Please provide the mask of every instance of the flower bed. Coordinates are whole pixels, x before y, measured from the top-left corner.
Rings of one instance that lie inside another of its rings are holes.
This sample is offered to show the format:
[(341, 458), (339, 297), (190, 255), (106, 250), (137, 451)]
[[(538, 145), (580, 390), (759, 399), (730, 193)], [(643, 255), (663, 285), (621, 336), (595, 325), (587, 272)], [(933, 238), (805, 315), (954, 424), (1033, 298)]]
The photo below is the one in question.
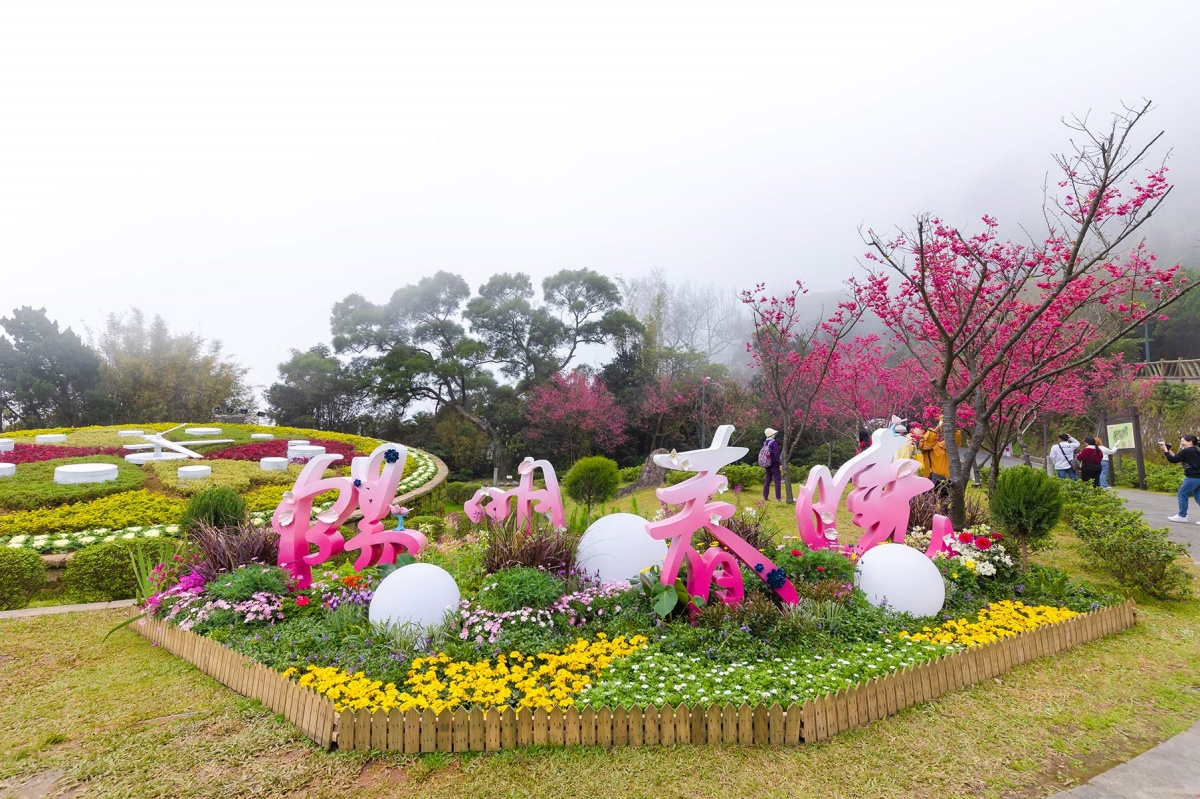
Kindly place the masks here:
[(178, 524), (162, 525), (136, 526), (113, 530), (104, 528), (52, 535), (23, 535), (0, 537), (0, 546), (29, 549), (42, 554), (64, 554), (95, 544), (158, 538), (182, 538), (182, 532)]
[(15, 464), (26, 464), (64, 458), (81, 458), (102, 455), (112, 456), (121, 454), (122, 450), (120, 446), (91, 447), (15, 442), (12, 450), (0, 454), (4, 462)]
[[(145, 476), (140, 468), (113, 456), (97, 456), (88, 458), (64, 458), (28, 463), (20, 467), (15, 475), (0, 479), (0, 509), (19, 510), (32, 510), (88, 500), (142, 488), (145, 482)], [(117, 465), (118, 471), (116, 479), (103, 482), (62, 484), (54, 482), (55, 469), (60, 466), (80, 463), (104, 463)]]

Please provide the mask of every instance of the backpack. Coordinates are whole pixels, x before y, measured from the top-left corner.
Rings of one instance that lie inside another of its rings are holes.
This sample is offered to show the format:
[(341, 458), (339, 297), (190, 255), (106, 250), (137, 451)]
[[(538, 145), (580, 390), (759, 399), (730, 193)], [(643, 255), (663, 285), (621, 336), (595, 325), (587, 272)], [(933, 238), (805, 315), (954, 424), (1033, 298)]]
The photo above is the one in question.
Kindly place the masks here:
[(758, 455), (757, 463), (760, 467), (769, 468), (772, 463), (772, 454), (769, 445), (771, 440), (767, 439), (764, 443)]

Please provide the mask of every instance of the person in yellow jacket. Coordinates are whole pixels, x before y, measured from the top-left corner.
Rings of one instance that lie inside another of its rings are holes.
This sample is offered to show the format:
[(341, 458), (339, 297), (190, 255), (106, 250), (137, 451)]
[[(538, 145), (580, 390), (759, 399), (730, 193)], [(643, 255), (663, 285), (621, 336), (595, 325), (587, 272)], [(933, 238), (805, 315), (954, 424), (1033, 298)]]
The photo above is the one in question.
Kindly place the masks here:
[[(949, 462), (944, 439), (941, 433), (941, 423), (937, 428), (926, 431), (918, 447), (927, 460), (929, 476), (933, 481), (936, 489), (943, 482), (949, 479)], [(961, 446), (962, 442), (961, 431), (955, 430), (956, 445)]]

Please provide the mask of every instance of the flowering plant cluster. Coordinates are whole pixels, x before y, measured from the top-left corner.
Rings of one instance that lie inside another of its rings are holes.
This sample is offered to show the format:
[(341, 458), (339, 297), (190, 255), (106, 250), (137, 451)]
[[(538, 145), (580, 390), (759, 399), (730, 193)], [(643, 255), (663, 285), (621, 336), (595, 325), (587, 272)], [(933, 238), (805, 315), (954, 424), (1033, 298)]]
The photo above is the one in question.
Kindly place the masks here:
[(15, 443), (13, 449), (2, 454), (4, 462), (14, 464), (20, 464), (75, 457), (89, 457), (97, 455), (118, 455), (123, 453), (121, 447), (88, 447), (45, 444), (37, 444)]
[[(944, 543), (952, 550), (953, 554), (948, 556), (958, 558), (965, 569), (984, 577), (995, 577), (998, 570), (1011, 569), (1015, 566), (1013, 559), (1007, 553), (1002, 543), (1003, 536), (985, 524), (979, 524), (943, 538)], [(931, 535), (930, 531), (920, 528), (915, 528), (906, 538), (905, 543), (922, 551), (928, 548)], [(938, 557), (947, 557), (943, 554)]]
[[(473, 640), (477, 643), (498, 643), (506, 628), (528, 625), (543, 628), (554, 627), (558, 620), (569, 627), (581, 627), (604, 616), (606, 609), (598, 600), (618, 596), (628, 591), (630, 587), (629, 582), (607, 582), (599, 585), (593, 585), (563, 596), (546, 608), (525, 607), (514, 611), (496, 612), (476, 605), (469, 600), (461, 600), (459, 612), (461, 630), (458, 636), (463, 640)], [(614, 613), (621, 613), (622, 607), (618, 605), (610, 610)]]
[(334, 610), (343, 605), (352, 605), (368, 608), (374, 595), (370, 577), (359, 573), (344, 575), (328, 570), (306, 590), (306, 595), (297, 598), (297, 603), (303, 606), (309, 603), (309, 597), (319, 599), (320, 606), (328, 610)]
[(1019, 601), (1004, 600), (986, 607), (978, 613), (977, 621), (969, 621), (965, 618), (950, 620), (936, 628), (925, 627), (917, 633), (900, 632), (899, 637), (913, 641), (972, 647), (994, 642), (1044, 625), (1057, 623), (1078, 615), (1075, 611), (1065, 608), (1045, 606), (1028, 606)]
[(435, 712), (467, 705), (484, 708), (511, 706), (517, 709), (567, 707), (574, 705), (577, 697), (618, 658), (624, 657), (646, 645), (647, 639), (642, 636), (608, 638), (604, 633), (598, 633), (595, 639), (589, 642), (581, 638), (565, 649), (526, 656), (516, 651), (499, 655), (493, 660), (461, 661), (444, 654), (414, 660), (400, 698), (400, 710), (431, 708)]
[(726, 704), (797, 704), (924, 661), (934, 659), (954, 649), (941, 644), (887, 639), (874, 643), (856, 645), (834, 655), (827, 654), (735, 660), (726, 664), (714, 664), (709, 657), (665, 652), (656, 647), (648, 647), (612, 667), (603, 680), (585, 690), (579, 698), (579, 704), (598, 706)]
[[(249, 625), (257, 623), (273, 623), (284, 620), (283, 602), (279, 596), (265, 592), (256, 592), (251, 598), (240, 601), (232, 601), (220, 598), (206, 599), (202, 588), (200, 593), (180, 592), (164, 618), (175, 623), (183, 630), (190, 631), (202, 627), (210, 622), (233, 622)], [(221, 611), (227, 612), (218, 616)]]
[(372, 713), (378, 711), (387, 712), (400, 705), (399, 693), (394, 684), (370, 679), (362, 672), (350, 673), (335, 667), (321, 667), (309, 665), (302, 675), (295, 666), (286, 670), (281, 675), (286, 678), (292, 678), (299, 674), (298, 681), (300, 685), (311, 688), (333, 700), (336, 711), (366, 709)]
[[(288, 441), (280, 439), (265, 441), (258, 441), (225, 447), (203, 453), (206, 460), (231, 460), (258, 461), (265, 457), (287, 457)], [(327, 454), (337, 454), (342, 456), (342, 465), (348, 465), (353, 457), (365, 455), (359, 452), (354, 445), (339, 441), (327, 440), (310, 440), (311, 445), (324, 447)]]
[(114, 530), (99, 528), (76, 532), (47, 535), (30, 535), (0, 536), (0, 546), (15, 548), (31, 549), (41, 554), (59, 554), (72, 552), (93, 544), (158, 538), (162, 537), (173, 538), (181, 537), (182, 533), (179, 525), (168, 525), (136, 526)]

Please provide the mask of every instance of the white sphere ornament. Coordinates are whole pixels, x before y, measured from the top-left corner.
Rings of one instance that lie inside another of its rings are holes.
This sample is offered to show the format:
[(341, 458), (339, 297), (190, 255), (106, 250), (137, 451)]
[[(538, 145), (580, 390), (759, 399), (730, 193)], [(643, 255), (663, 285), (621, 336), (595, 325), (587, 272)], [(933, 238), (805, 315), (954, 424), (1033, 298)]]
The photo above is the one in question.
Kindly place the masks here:
[(652, 538), (646, 531), (647, 520), (637, 515), (628, 513), (617, 513), (602, 517), (590, 525), (580, 540), (576, 557), (577, 568), (590, 575), (597, 575), (602, 582), (635, 579), (643, 569), (664, 563), (668, 548), (666, 542)]
[(369, 619), (372, 623), (400, 627), (411, 625), (425, 629), (441, 624), (448, 612), (457, 608), (461, 595), (454, 578), (445, 570), (435, 565), (424, 563), (412, 563), (392, 571), (377, 587), (369, 606)]
[(868, 601), (877, 606), (885, 605), (891, 610), (910, 613), (915, 616), (931, 616), (940, 612), (945, 602), (945, 584), (935, 564), (921, 552), (904, 544), (889, 543), (875, 546), (862, 555), (855, 570), (855, 585), (865, 594)]

